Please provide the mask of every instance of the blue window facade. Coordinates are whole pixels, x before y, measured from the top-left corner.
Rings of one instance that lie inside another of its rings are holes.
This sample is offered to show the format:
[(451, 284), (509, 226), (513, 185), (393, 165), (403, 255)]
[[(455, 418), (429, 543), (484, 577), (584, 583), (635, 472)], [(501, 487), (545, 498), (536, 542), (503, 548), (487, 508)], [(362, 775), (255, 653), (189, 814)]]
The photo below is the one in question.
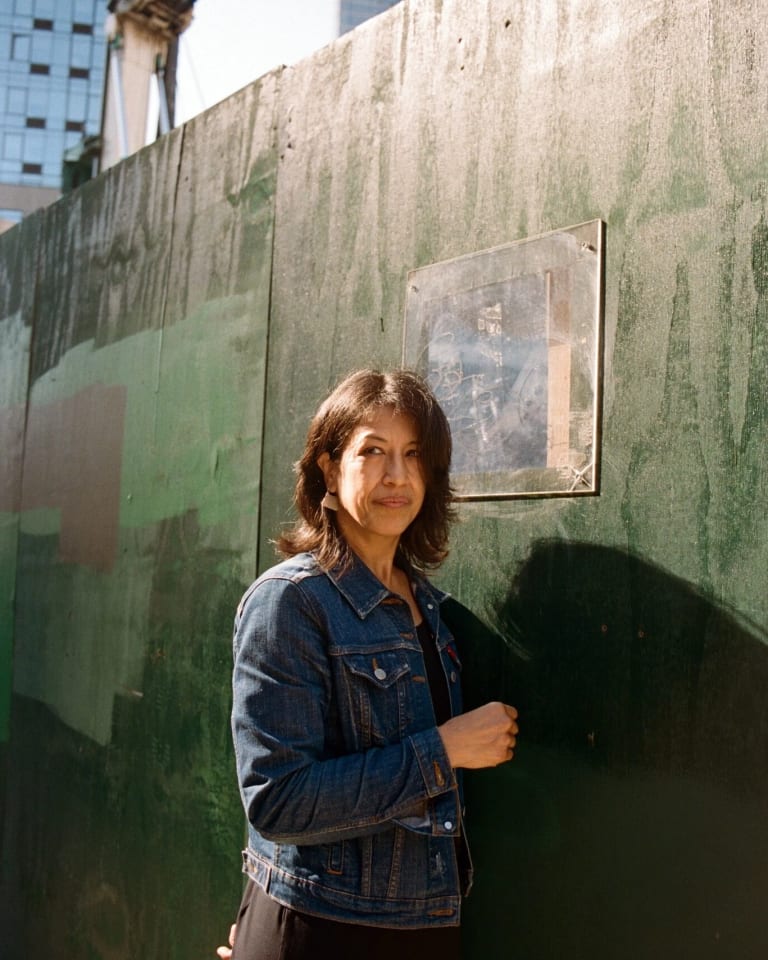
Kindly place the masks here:
[(85, 136), (99, 134), (107, 46), (104, 25), (107, 11), (105, 0), (7, 0), (0, 7), (0, 185), (39, 187), (61, 190), (63, 154)]

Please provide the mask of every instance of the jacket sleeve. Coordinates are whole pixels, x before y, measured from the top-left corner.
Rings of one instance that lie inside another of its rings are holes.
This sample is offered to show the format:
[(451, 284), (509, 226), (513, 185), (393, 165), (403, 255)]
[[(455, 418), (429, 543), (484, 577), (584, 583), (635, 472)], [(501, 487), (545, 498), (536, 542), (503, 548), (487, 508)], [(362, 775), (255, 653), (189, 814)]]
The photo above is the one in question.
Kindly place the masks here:
[(456, 779), (436, 727), (420, 731), (396, 743), (339, 756), (329, 755), (327, 733), (331, 707), (331, 672), (326, 651), (327, 639), (302, 587), (287, 579), (267, 578), (259, 582), (246, 597), (235, 621), (232, 725), (240, 789), (248, 821), (267, 840), (305, 845), (330, 842), (379, 831), (393, 820), (427, 812), (429, 821), (426, 831), (445, 836), (457, 831), (460, 818)]

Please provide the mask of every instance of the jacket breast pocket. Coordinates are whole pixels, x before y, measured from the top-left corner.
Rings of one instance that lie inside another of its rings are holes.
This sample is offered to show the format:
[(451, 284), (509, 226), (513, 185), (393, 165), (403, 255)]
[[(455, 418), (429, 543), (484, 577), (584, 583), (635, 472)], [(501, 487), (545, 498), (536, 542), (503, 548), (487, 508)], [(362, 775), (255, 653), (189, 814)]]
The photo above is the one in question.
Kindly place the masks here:
[(388, 650), (372, 653), (346, 653), (341, 655), (340, 662), (352, 728), (351, 732), (355, 747), (359, 749), (374, 746), (381, 746), (401, 739), (407, 728), (409, 712), (408, 703), (408, 688), (410, 683), (411, 669), (405, 652)]

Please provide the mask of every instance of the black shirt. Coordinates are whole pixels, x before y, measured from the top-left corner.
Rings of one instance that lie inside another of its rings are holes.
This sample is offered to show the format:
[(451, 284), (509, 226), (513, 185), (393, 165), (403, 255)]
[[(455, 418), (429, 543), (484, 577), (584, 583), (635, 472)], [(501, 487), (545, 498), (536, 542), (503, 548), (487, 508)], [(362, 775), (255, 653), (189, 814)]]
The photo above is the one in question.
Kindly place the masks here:
[(435, 639), (425, 619), (417, 627), (417, 633), (422, 649), (425, 662), (428, 683), (438, 726), (451, 718), (451, 710), (449, 692), (444, 671), (435, 640)]

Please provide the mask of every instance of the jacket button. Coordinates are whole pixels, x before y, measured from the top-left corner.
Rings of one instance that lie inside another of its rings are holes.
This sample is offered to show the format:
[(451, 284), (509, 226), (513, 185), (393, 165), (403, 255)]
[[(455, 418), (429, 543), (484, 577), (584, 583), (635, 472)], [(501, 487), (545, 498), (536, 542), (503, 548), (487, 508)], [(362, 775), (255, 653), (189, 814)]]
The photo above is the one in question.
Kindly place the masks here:
[(446, 831), (451, 831), (453, 828), (453, 823), (450, 821), (445, 821), (443, 825)]
[(455, 671), (452, 671), (450, 677), (452, 683), (455, 683), (457, 679), (457, 675), (456, 675)]
[(384, 680), (387, 675), (386, 671), (380, 667), (377, 667), (374, 671), (374, 676), (379, 680)]

